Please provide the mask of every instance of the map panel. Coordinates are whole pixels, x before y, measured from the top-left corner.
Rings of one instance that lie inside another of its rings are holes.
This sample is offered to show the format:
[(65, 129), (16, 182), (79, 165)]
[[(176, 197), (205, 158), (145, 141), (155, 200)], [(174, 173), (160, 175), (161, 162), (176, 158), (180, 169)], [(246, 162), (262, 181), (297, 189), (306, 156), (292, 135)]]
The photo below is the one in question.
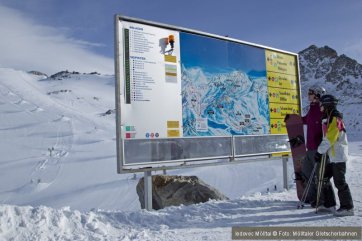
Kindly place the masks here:
[(181, 32), (180, 39), (182, 78), (182, 100), (183, 136), (214, 136), (268, 134), (270, 133), (268, 90), (267, 83), (265, 55), (265, 50), (257, 47)]

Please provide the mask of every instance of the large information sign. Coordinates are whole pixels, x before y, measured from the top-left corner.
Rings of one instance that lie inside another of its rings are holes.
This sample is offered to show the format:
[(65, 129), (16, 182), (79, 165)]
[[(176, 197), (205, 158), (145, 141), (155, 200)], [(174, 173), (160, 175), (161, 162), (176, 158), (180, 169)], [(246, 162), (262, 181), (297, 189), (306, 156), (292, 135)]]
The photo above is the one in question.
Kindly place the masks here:
[[(166, 163), (207, 160), (220, 158), (233, 159), (239, 156), (267, 154), (289, 151), (283, 117), (288, 113), (300, 113), (300, 87), (297, 55), (291, 53), (220, 36), (132, 18), (116, 16), (116, 83), (117, 134), (119, 171), (136, 166), (149, 167)], [(254, 148), (243, 148), (238, 145), (250, 146)]]

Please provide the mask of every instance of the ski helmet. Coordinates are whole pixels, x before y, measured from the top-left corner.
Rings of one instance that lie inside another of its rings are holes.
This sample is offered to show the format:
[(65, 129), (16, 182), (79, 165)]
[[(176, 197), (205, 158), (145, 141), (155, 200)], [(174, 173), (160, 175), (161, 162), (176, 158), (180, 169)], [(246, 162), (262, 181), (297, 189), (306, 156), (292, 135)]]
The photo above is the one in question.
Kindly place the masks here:
[(320, 105), (327, 109), (334, 109), (338, 103), (339, 100), (334, 96), (329, 94), (325, 95), (324, 95), (320, 98), (319, 102), (320, 100)]
[(325, 88), (321, 87), (323, 86), (315, 85), (314, 85), (309, 88), (309, 92), (313, 94), (318, 98), (322, 98), (320, 97), (326, 94), (326, 92)]

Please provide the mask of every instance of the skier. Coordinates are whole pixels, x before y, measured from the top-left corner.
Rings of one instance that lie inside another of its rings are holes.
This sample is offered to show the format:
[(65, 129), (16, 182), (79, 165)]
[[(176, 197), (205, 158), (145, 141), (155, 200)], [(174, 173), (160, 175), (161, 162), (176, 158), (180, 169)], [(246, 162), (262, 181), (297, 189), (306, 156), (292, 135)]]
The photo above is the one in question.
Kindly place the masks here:
[[(348, 145), (347, 136), (343, 120), (343, 115), (336, 108), (338, 101), (333, 95), (325, 95), (320, 98), (320, 109), (324, 114), (322, 122), (323, 135), (323, 139), (318, 148), (315, 157), (315, 162), (320, 162), (322, 158), (322, 154), (328, 154), (330, 161), (326, 163), (325, 177), (329, 178), (333, 177), (334, 183), (338, 191), (338, 195), (340, 202), (340, 208), (334, 212), (335, 216), (350, 216), (354, 215), (354, 205), (349, 187), (345, 180), (346, 166), (346, 162), (348, 158)], [(324, 201), (326, 207), (326, 203), (335, 203), (333, 189), (327, 189), (325, 194)]]
[[(315, 165), (314, 157), (318, 147), (322, 140), (322, 131), (321, 124), (323, 113), (320, 109), (319, 102), (320, 97), (326, 93), (325, 89), (319, 85), (315, 85), (310, 87), (308, 91), (308, 99), (310, 103), (309, 109), (306, 115), (302, 117), (303, 123), (305, 125), (307, 125), (307, 140), (306, 145), (307, 151), (306, 156), (302, 163), (302, 175), (308, 182), (309, 178), (314, 178), (314, 175), (311, 177), (312, 171)], [(312, 181), (307, 194), (305, 202), (310, 203), (312, 207), (315, 207), (316, 199), (316, 186), (314, 181)]]

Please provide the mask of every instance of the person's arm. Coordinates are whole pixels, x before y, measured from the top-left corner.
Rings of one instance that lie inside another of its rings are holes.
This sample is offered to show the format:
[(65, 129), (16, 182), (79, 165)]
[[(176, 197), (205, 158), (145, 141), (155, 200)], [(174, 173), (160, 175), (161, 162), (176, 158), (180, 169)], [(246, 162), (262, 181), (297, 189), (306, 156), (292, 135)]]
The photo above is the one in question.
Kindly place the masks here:
[[(337, 118), (335, 117), (334, 116), (331, 123), (329, 123), (328, 128), (324, 137), (318, 148), (318, 153), (323, 154), (327, 153), (328, 150), (333, 147), (333, 146), (337, 140), (339, 135), (339, 131), (337, 123)], [(333, 156), (333, 151), (332, 154)]]

